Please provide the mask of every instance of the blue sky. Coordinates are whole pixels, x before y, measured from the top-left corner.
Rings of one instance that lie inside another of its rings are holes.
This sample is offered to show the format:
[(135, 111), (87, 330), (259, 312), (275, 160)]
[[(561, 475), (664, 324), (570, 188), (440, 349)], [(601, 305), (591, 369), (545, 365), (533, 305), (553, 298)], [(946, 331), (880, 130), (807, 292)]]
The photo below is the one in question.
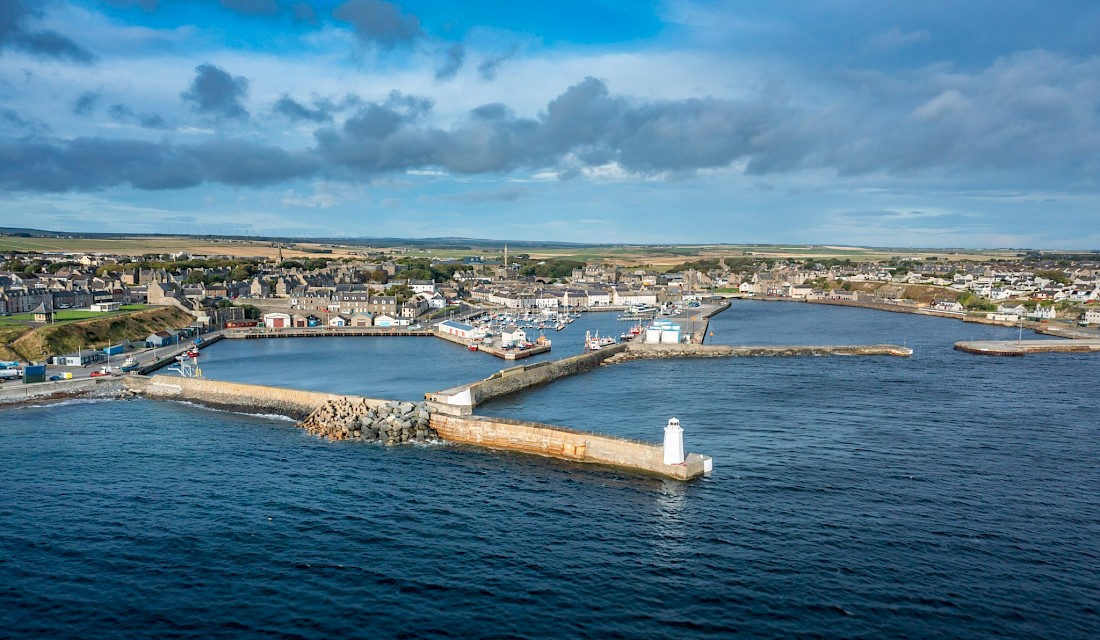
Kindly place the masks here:
[(349, 0), (0, 0), (0, 225), (66, 230), (370, 237), (458, 236), (526, 240), (671, 243), (812, 243), (890, 246), (1100, 248), (1100, 111), (1100, 2), (831, 2), (640, 1), (476, 2)]

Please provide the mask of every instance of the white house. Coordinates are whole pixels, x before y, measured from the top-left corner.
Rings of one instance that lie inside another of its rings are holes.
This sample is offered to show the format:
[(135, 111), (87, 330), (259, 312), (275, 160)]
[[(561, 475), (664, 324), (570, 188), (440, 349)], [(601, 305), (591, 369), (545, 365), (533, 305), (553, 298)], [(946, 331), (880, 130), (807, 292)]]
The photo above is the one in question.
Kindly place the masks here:
[(290, 314), (276, 312), (268, 313), (263, 315), (264, 327), (275, 328), (283, 328), (292, 327)]
[(401, 326), (399, 319), (389, 315), (384, 314), (375, 315), (373, 323), (377, 327), (385, 327), (385, 328)]
[(452, 320), (447, 320), (438, 324), (438, 332), (455, 336), (464, 339), (469, 339), (473, 337), (474, 328), (470, 325)]
[(1100, 309), (1091, 309), (1085, 312), (1084, 317), (1085, 322), (1091, 325), (1096, 324), (1100, 324)]
[(614, 294), (613, 300), (614, 304), (623, 306), (642, 305), (657, 305), (657, 294), (653, 291), (642, 289), (636, 290), (616, 287), (613, 292)]
[(334, 327), (344, 327), (348, 326), (349, 322), (348, 318), (342, 315), (335, 315), (329, 320), (328, 325)]
[(1053, 304), (1048, 307), (1043, 307), (1042, 305), (1038, 305), (1035, 309), (1027, 313), (1027, 317), (1039, 320), (1047, 320), (1054, 319), (1057, 315)]
[(511, 346), (525, 343), (527, 340), (526, 333), (521, 329), (514, 325), (510, 325), (501, 331), (502, 346), (506, 348)]
[(413, 292), (416, 293), (434, 294), (436, 291), (436, 283), (431, 280), (410, 280), (409, 285)]

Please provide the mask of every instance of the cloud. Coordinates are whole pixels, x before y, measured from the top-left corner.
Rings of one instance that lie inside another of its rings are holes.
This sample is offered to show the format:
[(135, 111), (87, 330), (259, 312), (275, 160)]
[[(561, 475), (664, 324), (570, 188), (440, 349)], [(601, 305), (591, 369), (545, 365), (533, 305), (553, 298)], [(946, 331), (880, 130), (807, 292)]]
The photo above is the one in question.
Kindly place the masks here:
[(207, 63), (196, 67), (196, 76), (188, 90), (180, 94), (182, 99), (191, 103), (194, 110), (205, 113), (231, 118), (247, 119), (249, 114), (240, 101), (247, 97), (249, 82), (245, 77), (235, 77), (218, 67)]
[(453, 43), (447, 50), (443, 63), (435, 72), (435, 78), (437, 81), (454, 79), (464, 62), (466, 53), (465, 48), (461, 43)]
[(365, 43), (378, 45), (383, 48), (392, 48), (398, 45), (407, 44), (423, 36), (419, 18), (414, 15), (403, 13), (398, 5), (380, 0), (348, 0), (333, 9), (332, 16), (337, 20), (351, 24), (356, 35)]
[(291, 5), (291, 13), (295, 21), (312, 25), (317, 25), (320, 21), (314, 8), (309, 4), (305, 2), (298, 2)]
[(284, 95), (274, 105), (274, 110), (293, 121), (326, 122), (333, 120), (330, 112), (333, 105), (321, 106), (311, 109), (296, 101), (288, 96)]
[(129, 8), (134, 6), (138, 6), (147, 12), (152, 12), (157, 10), (159, 5), (159, 0), (106, 0), (108, 4), (121, 8)]
[(183, 189), (208, 182), (239, 186), (263, 186), (312, 175), (317, 171), (317, 163), (309, 152), (292, 153), (282, 149), (237, 139), (219, 139), (196, 145), (173, 145), (168, 143), (94, 138), (78, 138), (73, 140), (11, 140), (0, 142), (0, 186), (15, 191), (49, 192), (90, 191), (126, 184), (141, 190)]
[(24, 0), (1, 0), (0, 5), (0, 50), (10, 47), (20, 49), (35, 55), (65, 59), (84, 64), (89, 64), (95, 61), (96, 57), (70, 39), (52, 30), (31, 30), (26, 23), (42, 18), (42, 8)]
[(883, 33), (876, 34), (867, 40), (864, 46), (865, 51), (873, 53), (884, 53), (899, 50), (929, 39), (931, 35), (926, 31), (918, 31), (904, 32), (895, 27)]
[(76, 115), (86, 116), (92, 113), (100, 100), (101, 94), (97, 91), (89, 91), (80, 95), (74, 103), (71, 111)]
[[(4, 183), (15, 190), (86, 189), (127, 183), (139, 188), (181, 188), (207, 181), (229, 184), (267, 184), (306, 175), (333, 181), (372, 181), (384, 175), (428, 171), (450, 174), (505, 174), (522, 171), (577, 180), (681, 179), (710, 172), (767, 176), (814, 174), (828, 180), (870, 175), (941, 180), (980, 176), (986, 189), (1004, 183), (1095, 190), (1100, 167), (1100, 58), (1079, 59), (1038, 51), (1002, 58), (985, 69), (966, 74), (936, 66), (899, 77), (861, 75), (859, 92), (840, 92), (815, 104), (767, 91), (740, 99), (710, 98), (656, 99), (614, 94), (605, 81), (589, 77), (565, 89), (534, 115), (519, 115), (505, 103), (484, 103), (448, 123), (440, 123), (430, 98), (395, 92), (375, 102), (351, 96), (338, 103), (322, 98), (305, 104), (285, 95), (274, 104), (274, 111), (294, 121), (318, 123), (311, 148), (292, 150), (244, 140), (209, 142), (207, 146), (82, 139), (73, 142), (8, 140)], [(210, 65), (201, 65), (186, 99), (202, 112), (229, 116), (242, 111), (248, 82)], [(144, 119), (122, 104), (108, 109), (111, 118), (150, 127), (164, 123)], [(107, 160), (86, 170), (84, 151), (92, 146)], [(148, 161), (128, 163), (125, 158), (139, 156)]]
[(166, 129), (170, 126), (162, 117), (156, 114), (139, 114), (135, 112), (130, 108), (122, 104), (115, 104), (107, 109), (108, 115), (114, 120), (118, 122), (134, 123), (144, 128), (153, 129)]
[(478, 69), (479, 76), (486, 81), (491, 81), (496, 79), (500, 66), (514, 56), (517, 50), (516, 46), (504, 53), (487, 57), (479, 64)]
[(226, 9), (239, 13), (246, 16), (271, 16), (278, 15), (281, 10), (277, 0), (218, 0), (219, 4)]

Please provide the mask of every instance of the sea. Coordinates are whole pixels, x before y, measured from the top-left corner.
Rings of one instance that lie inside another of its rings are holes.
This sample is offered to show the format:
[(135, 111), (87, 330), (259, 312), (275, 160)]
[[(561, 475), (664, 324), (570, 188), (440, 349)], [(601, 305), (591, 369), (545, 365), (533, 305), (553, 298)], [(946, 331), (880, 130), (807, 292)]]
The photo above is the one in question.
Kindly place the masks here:
[[(1018, 338), (1017, 330), (922, 316), (798, 303), (738, 301), (711, 321), (707, 341), (716, 344), (902, 344), (915, 349), (912, 357), (783, 357), (647, 360), (613, 365), (490, 402), (477, 412), (658, 441), (669, 417), (682, 421), (686, 450), (713, 456), (714, 472), (690, 484), (531, 456), (442, 444), (396, 447), (315, 439), (282, 418), (219, 412), (185, 404), (144, 400), (85, 400), (0, 408), (0, 638), (27, 638), (1070, 638), (1100, 638), (1100, 358), (1086, 354), (1037, 354), (1014, 358), (975, 356), (952, 350), (955, 340)], [(486, 376), (511, 363), (428, 338), (310, 338), (221, 342), (203, 351), (203, 373), (210, 378), (405, 399)], [(585, 329), (617, 334), (631, 325), (594, 312), (555, 334), (552, 358), (579, 352)]]

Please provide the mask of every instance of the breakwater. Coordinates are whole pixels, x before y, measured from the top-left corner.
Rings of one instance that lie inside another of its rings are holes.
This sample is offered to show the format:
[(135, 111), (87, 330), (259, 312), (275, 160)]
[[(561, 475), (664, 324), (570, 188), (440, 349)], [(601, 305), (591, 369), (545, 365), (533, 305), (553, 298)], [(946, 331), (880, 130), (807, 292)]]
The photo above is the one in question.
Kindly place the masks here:
[(363, 398), (346, 397), (327, 402), (297, 424), (312, 434), (334, 440), (347, 440), (352, 439), (380, 442), (388, 446), (414, 442), (425, 442), (439, 437), (429, 424), (430, 414), (425, 402), (414, 403), (393, 401), (372, 405)]
[(246, 413), (265, 414), (273, 413), (299, 420), (304, 419), (328, 402), (353, 398), (374, 407), (385, 404), (383, 400), (265, 386), (235, 383), (196, 378), (156, 375), (151, 377), (131, 376), (121, 378), (127, 389), (151, 398), (185, 401), (220, 409)]
[(1061, 353), (1081, 353), (1100, 352), (1100, 339), (1077, 339), (1075, 340), (1037, 340), (1015, 341), (964, 341), (956, 342), (953, 348), (963, 352), (980, 355), (1011, 356), (1022, 356), (1026, 354), (1050, 352)]
[(433, 412), (430, 425), (442, 439), (452, 442), (486, 447), (499, 450), (537, 455), (583, 463), (623, 468), (680, 480), (690, 480), (712, 470), (712, 462), (710, 457), (689, 453), (682, 464), (663, 464), (663, 445), (585, 432), (557, 426), (499, 418), (479, 416), (456, 416)]
[(554, 361), (537, 363), (533, 365), (522, 365), (502, 370), (483, 380), (437, 392), (426, 394), (428, 399), (446, 407), (463, 408), (467, 410), (490, 399), (519, 391), (534, 386), (593, 369), (616, 354), (625, 350), (628, 345), (618, 344), (595, 351)]
[(251, 328), (229, 329), (224, 331), (225, 338), (233, 339), (299, 338), (306, 337), (364, 337), (368, 336), (413, 337), (430, 337), (436, 335), (432, 330), (393, 329), (380, 327), (310, 327), (308, 328)]
[(95, 377), (27, 384), (20, 382), (6, 383), (0, 386), (0, 404), (16, 404), (31, 401), (50, 401), (89, 396), (113, 396), (123, 389), (121, 378)]
[(914, 351), (906, 347), (894, 345), (838, 345), (808, 346), (795, 345), (783, 346), (741, 346), (686, 344), (633, 344), (606, 360), (607, 364), (643, 359), (678, 358), (734, 357), (778, 357), (801, 356), (887, 356), (910, 357)]
[(609, 466), (683, 480), (691, 479), (710, 470), (710, 457), (690, 453), (682, 465), (664, 465), (662, 445), (573, 430), (565, 427), (495, 418), (450, 415), (437, 411), (440, 405), (431, 401), (411, 403), (191, 378), (181, 378), (157, 375), (152, 377), (132, 376), (112, 380), (114, 394), (140, 395), (149, 398), (189, 402), (213, 408), (253, 414), (278, 414), (298, 420), (298, 425), (313, 434), (333, 440), (377, 441), (390, 445), (439, 439), (444, 441)]

